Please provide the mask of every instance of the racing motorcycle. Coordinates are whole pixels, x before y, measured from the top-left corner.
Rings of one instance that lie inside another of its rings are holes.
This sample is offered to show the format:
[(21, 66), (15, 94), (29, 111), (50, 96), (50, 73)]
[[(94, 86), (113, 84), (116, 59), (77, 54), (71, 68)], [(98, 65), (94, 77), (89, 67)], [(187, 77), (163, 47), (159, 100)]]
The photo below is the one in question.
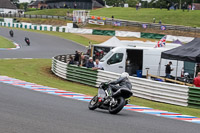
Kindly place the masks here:
[(110, 114), (116, 114), (122, 110), (125, 105), (129, 103), (130, 100), (128, 100), (132, 95), (132, 91), (127, 88), (117, 88), (119, 89), (115, 92), (114, 93), (112, 87), (116, 87), (116, 86), (111, 84), (108, 82), (104, 82), (102, 83), (101, 83), (98, 89), (98, 94), (92, 98), (90, 102), (89, 103), (88, 108), (91, 110), (95, 110), (97, 108), (108, 110)]
[(11, 30), (10, 29), (9, 33), (12, 38), (14, 36), (14, 32)]
[(25, 41), (28, 46), (30, 46), (30, 42), (29, 38), (25, 37)]

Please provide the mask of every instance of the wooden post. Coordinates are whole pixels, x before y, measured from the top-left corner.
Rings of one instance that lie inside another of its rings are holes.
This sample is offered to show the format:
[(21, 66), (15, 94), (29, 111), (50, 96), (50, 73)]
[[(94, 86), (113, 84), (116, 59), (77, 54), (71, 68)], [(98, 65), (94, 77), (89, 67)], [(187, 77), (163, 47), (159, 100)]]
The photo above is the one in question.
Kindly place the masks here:
[(148, 75), (149, 69), (150, 68), (145, 68), (146, 70), (146, 77), (148, 80), (149, 73)]

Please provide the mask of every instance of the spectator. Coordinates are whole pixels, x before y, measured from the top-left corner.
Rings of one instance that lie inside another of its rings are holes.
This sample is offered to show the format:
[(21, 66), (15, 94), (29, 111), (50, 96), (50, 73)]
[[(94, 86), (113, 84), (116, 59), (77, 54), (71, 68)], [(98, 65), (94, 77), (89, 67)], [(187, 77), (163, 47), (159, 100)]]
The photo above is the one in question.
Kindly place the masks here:
[(195, 5), (193, 3), (192, 8), (192, 10), (195, 10)]
[(170, 78), (171, 76), (170, 75), (172, 70), (173, 72), (173, 69), (171, 69), (172, 62), (170, 61), (166, 66), (165, 72), (166, 74), (166, 78)]
[(75, 53), (74, 64), (78, 65), (79, 64), (80, 56), (80, 52), (79, 51), (75, 51)]
[(197, 77), (194, 78), (193, 83), (196, 87), (200, 87), (200, 72), (198, 72)]
[(93, 68), (94, 66), (93, 58), (91, 57), (90, 56), (89, 60), (86, 65), (87, 68)]
[(139, 4), (139, 9), (140, 9), (142, 5), (140, 1), (139, 3), (138, 6)]
[(112, 20), (114, 20), (114, 16), (112, 14)]
[(170, 9), (170, 3), (168, 3), (167, 6), (168, 12)]
[(200, 73), (200, 63), (198, 63), (196, 67), (196, 77), (199, 71)]
[(67, 11), (67, 15), (69, 18), (70, 14), (70, 11), (68, 9)]
[(74, 64), (74, 60), (72, 56), (70, 56), (69, 59), (69, 64)]
[(188, 13), (190, 9), (191, 11), (192, 6), (191, 8), (191, 5), (188, 5)]
[(79, 62), (79, 66), (86, 67), (87, 59), (87, 57), (86, 56), (82, 54)]
[(139, 3), (137, 3), (136, 6), (136, 10), (140, 9), (139, 8)]
[(183, 12), (187, 7), (187, 3), (185, 1), (182, 6)]
[(74, 4), (74, 9), (78, 8), (77, 7), (77, 4), (75, 2)]
[(155, 17), (154, 19), (153, 17), (153, 23), (157, 22), (156, 21)]
[(160, 26), (162, 23), (161, 19), (159, 22)]
[(103, 70), (103, 68), (99, 61), (99, 59), (96, 59), (94, 65), (95, 66), (91, 69), (95, 70), (99, 69)]

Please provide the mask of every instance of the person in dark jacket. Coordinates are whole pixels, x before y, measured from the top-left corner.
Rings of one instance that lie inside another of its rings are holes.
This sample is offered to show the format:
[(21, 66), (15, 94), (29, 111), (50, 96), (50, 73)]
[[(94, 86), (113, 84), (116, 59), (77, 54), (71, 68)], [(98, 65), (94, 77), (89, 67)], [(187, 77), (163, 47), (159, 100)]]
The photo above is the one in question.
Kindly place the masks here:
[(91, 57), (90, 56), (89, 60), (86, 65), (87, 68), (93, 68), (94, 66), (93, 58)]
[(170, 61), (166, 66), (165, 72), (166, 74), (166, 78), (170, 78), (171, 76), (170, 75), (172, 70), (173, 72), (173, 69), (171, 69), (172, 62)]
[(129, 80), (129, 74), (127, 72), (123, 72), (119, 78), (120, 79), (118, 79), (109, 83), (114, 86), (111, 87), (113, 92), (114, 92), (113, 95), (114, 97), (118, 92), (119, 90), (120, 92), (120, 88), (126, 88), (130, 90), (132, 89), (132, 86)]

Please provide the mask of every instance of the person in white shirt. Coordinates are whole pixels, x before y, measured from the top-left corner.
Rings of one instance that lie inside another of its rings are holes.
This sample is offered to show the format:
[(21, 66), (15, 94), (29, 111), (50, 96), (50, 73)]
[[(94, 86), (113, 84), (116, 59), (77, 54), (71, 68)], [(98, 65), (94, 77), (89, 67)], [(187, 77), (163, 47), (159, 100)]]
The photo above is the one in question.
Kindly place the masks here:
[(94, 67), (91, 69), (95, 70), (99, 69), (102, 70), (103, 68), (99, 60), (100, 59), (96, 59), (94, 63)]

